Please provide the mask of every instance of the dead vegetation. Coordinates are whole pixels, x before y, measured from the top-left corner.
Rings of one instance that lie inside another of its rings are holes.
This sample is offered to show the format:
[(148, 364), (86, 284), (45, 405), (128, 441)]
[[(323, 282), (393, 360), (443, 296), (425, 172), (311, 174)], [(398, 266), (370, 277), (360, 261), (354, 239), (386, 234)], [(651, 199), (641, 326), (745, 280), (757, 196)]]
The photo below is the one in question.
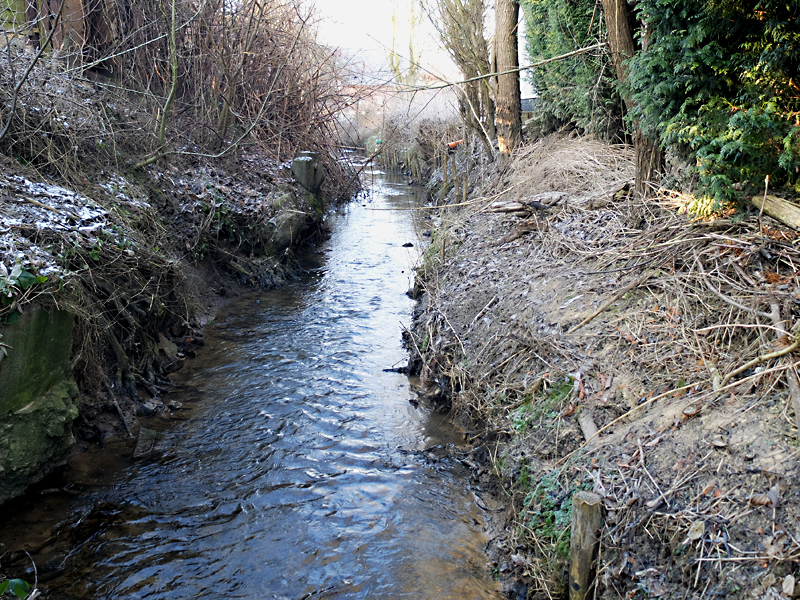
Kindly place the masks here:
[(660, 189), (645, 201), (632, 198), (633, 165), (630, 150), (586, 140), (557, 137), (540, 141), (520, 153), (508, 171), (498, 171), (459, 208), (438, 207), (439, 223), (418, 273), (424, 291), (409, 344), (425, 390), (469, 424), (481, 423), (472, 436), (475, 456), (488, 458), (488, 468), (475, 470), (484, 486), (496, 484), (509, 521), (498, 548), (506, 554), (497, 567), (508, 575), (509, 586), (533, 599), (563, 594), (572, 495), (583, 488), (602, 495), (606, 515), (595, 581), (597, 597), (762, 597), (788, 588), (800, 547), (796, 474), (797, 325), (800, 321), (800, 286), (795, 267), (800, 261), (795, 234), (755, 211), (695, 221), (683, 210), (690, 197)]
[[(130, 434), (133, 413), (145, 403), (159, 407), (167, 377), (200, 342), (201, 318), (215, 299), (237, 285), (273, 287), (294, 272), (293, 249), (318, 233), (326, 203), (348, 200), (358, 190), (358, 178), (341, 155), (334, 128), (339, 110), (354, 99), (344, 92), (336, 55), (313, 40), (312, 16), (292, 1), (226, 3), (174, 1), (165, 3), (136, 2), (75, 3), (52, 15), (44, 8), (33, 23), (17, 20), (17, 30), (5, 29), (5, 44), (0, 53), (0, 148), (3, 171), (0, 186), (0, 324), (11, 324), (34, 304), (66, 310), (78, 316), (72, 370), (85, 395), (78, 432), (83, 439), (100, 441), (112, 431), (91, 418), (109, 411), (119, 430)], [(299, 150), (316, 150), (326, 175), (318, 197), (298, 188), (291, 174), (290, 161)]]

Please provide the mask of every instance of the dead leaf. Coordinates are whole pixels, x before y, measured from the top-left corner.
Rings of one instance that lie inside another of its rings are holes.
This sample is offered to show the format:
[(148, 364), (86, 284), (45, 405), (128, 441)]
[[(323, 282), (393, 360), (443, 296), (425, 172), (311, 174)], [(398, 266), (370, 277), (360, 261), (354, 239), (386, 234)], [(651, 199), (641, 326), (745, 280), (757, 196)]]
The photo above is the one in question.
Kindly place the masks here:
[(780, 486), (775, 485), (768, 491), (767, 495), (773, 508), (777, 508), (777, 507), (780, 502), (781, 497), (781, 493)]
[(789, 574), (783, 579), (782, 586), (782, 595), (785, 597), (791, 597), (794, 595), (796, 582), (793, 575)]
[(791, 345), (791, 343), (788, 334), (783, 334), (776, 340), (773, 343), (774, 348), (778, 349), (782, 349), (787, 347)]
[(689, 405), (682, 411), (685, 416), (690, 418), (697, 415), (701, 411), (702, 407), (699, 405)]
[(688, 541), (694, 541), (701, 538), (705, 532), (705, 521), (699, 520), (695, 520), (692, 524), (689, 529), (687, 537)]
[(713, 480), (702, 490), (701, 495), (705, 496), (711, 492), (717, 484), (717, 480)]
[(752, 494), (748, 499), (748, 503), (753, 506), (766, 506), (772, 504), (771, 498), (766, 494)]
[(710, 442), (711, 445), (716, 448), (727, 448), (727, 443), (721, 435), (716, 435)]
[(577, 404), (575, 403), (570, 403), (562, 412), (561, 416), (570, 416), (576, 412), (577, 408)]

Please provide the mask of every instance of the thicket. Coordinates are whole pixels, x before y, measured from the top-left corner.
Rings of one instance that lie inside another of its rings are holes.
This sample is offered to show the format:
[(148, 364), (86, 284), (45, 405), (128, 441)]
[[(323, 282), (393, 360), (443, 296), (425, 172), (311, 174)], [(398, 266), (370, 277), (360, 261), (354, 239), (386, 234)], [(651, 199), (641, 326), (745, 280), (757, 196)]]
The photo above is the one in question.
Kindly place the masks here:
[[(290, 159), (298, 150), (321, 149), (330, 184), (341, 179), (344, 189), (330, 189), (328, 194), (349, 193), (350, 176), (339, 177), (334, 126), (337, 112), (352, 99), (343, 95), (336, 54), (314, 42), (313, 19), (293, 0), (227, 2), (174, 0), (113, 1), (98, 3), (83, 2), (81, 15), (62, 9), (53, 15), (43, 8), (34, 24), (3, 14), (7, 24), (17, 21), (17, 29), (7, 33), (0, 69), (0, 152), (69, 180), (93, 159), (103, 164), (148, 165), (164, 157), (183, 157), (191, 160), (223, 158), (245, 145), (255, 145), (277, 160)], [(88, 100), (82, 105), (62, 100), (64, 86), (84, 88)], [(34, 56), (30, 45), (32, 27), (42, 51)], [(28, 39), (28, 51), (20, 47)]]

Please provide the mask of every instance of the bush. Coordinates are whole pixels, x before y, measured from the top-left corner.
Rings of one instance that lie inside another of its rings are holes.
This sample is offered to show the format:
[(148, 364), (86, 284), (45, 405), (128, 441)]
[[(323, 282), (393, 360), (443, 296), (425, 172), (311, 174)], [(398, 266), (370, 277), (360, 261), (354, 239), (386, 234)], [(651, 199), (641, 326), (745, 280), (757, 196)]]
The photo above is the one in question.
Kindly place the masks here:
[(796, 79), (800, 66), (800, 4), (774, 0), (715, 0), (708, 2), (697, 0), (641, 0), (637, 6), (646, 26), (645, 49), (629, 61), (628, 90), (637, 104), (631, 118), (638, 120), (645, 134), (693, 161), (700, 179), (700, 189), (720, 201), (735, 197), (734, 184), (740, 182), (762, 188), (765, 176), (769, 175), (773, 184), (797, 184), (800, 171), (800, 86)]

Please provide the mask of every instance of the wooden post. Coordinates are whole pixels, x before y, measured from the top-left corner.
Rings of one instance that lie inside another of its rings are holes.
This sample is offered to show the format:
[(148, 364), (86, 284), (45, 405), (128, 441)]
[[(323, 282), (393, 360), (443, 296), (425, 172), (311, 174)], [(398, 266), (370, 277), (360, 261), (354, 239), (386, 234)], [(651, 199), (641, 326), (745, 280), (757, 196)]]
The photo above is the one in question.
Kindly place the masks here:
[(570, 600), (583, 600), (587, 599), (595, 568), (594, 562), (596, 557), (599, 541), (598, 534), (602, 524), (602, 500), (600, 496), (591, 492), (581, 491), (574, 495), (570, 547), (569, 594)]
[(446, 150), (444, 154), (443, 169), (443, 180), (442, 197), (444, 197), (446, 193), (448, 184), (448, 175), (449, 159)]

